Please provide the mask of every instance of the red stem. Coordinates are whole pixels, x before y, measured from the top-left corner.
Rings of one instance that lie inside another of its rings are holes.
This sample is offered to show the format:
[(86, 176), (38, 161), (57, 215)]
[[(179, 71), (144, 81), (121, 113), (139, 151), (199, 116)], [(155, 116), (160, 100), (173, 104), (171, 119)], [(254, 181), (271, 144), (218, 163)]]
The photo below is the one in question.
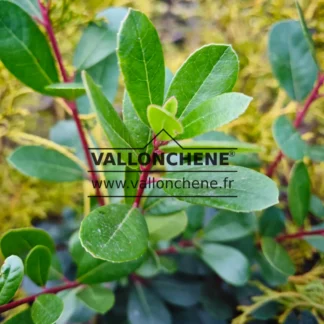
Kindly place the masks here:
[[(303, 108), (297, 113), (294, 123), (295, 128), (298, 128), (301, 124), (304, 119), (305, 116), (311, 105), (314, 101), (320, 97), (319, 92), (321, 86), (323, 85), (324, 81), (324, 74), (319, 73), (318, 76), (317, 81), (312, 91), (306, 101)], [(277, 155), (275, 159), (270, 165), (266, 174), (270, 177), (272, 176), (284, 155), (281, 150)]]
[(301, 231), (296, 233), (290, 234), (283, 234), (276, 237), (276, 241), (278, 242), (282, 242), (286, 240), (302, 238), (305, 236), (320, 235), (324, 236), (324, 229), (318, 229), (320, 230), (305, 231)]
[(83, 284), (76, 282), (72, 282), (65, 285), (51, 288), (45, 289), (40, 293), (26, 297), (22, 299), (0, 306), (0, 314), (9, 310), (17, 307), (24, 304), (33, 302), (39, 295), (46, 294), (55, 294), (61, 291), (74, 288), (79, 286)]
[[(62, 57), (53, 29), (49, 15), (49, 6), (44, 6), (41, 2), (41, 0), (38, 0), (38, 3), (41, 9), (42, 18), (43, 18), (42, 24), (46, 30), (52, 47), (59, 66), (62, 77), (65, 82), (70, 82), (68, 75), (64, 66)], [(81, 120), (80, 120), (75, 102), (69, 102), (65, 100), (66, 103), (69, 107), (72, 113), (73, 118), (76, 124), (79, 136), (82, 146), (87, 162), (91, 175), (91, 180), (97, 183), (98, 179), (97, 174), (93, 171), (95, 170), (93, 162), (89, 151), (85, 133), (82, 127)], [(100, 189), (96, 186), (95, 190), (99, 205), (103, 206), (105, 203), (104, 198), (100, 191)]]

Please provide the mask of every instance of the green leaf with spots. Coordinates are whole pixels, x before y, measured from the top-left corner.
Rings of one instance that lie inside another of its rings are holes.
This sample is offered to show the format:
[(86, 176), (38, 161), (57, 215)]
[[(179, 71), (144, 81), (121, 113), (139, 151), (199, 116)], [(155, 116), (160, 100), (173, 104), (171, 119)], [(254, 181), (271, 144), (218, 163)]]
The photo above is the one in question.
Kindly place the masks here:
[(14, 296), (16, 292), (19, 288), (24, 276), (24, 267), (21, 259), (14, 255), (9, 256), (11, 257), (6, 258), (4, 263), (1, 268), (0, 283), (0, 305), (8, 303)]
[(199, 106), (206, 101), (222, 93), (231, 91), (236, 81), (239, 68), (239, 62), (236, 54), (230, 45), (221, 45), (211, 44), (202, 47), (189, 56), (189, 57), (183, 64), (176, 73), (172, 81), (167, 94), (167, 99), (174, 95), (178, 101), (178, 106), (177, 117), (184, 117), (195, 108)]
[(55, 245), (53, 240), (47, 232), (43, 230), (35, 228), (23, 228), (19, 229), (14, 229), (10, 230), (3, 235), (0, 242), (2, 254), (6, 257), (8, 257), (11, 255), (16, 255), (23, 259), (25, 259), (27, 255), (34, 247), (38, 245), (42, 245), (46, 247), (53, 253), (55, 252)]
[[(183, 132), (183, 127), (180, 121), (176, 119), (173, 114), (156, 105), (150, 105), (147, 110), (147, 115), (148, 121), (154, 133), (159, 135), (156, 138), (162, 141), (166, 140), (170, 140), (170, 136), (174, 138), (175, 137)], [(163, 130), (166, 132), (161, 132)]]
[(130, 97), (135, 110), (142, 121), (148, 125), (147, 114), (147, 107), (152, 104), (162, 106), (164, 95), (165, 71), (163, 54), (161, 44), (156, 29), (148, 18), (142, 13), (136, 10), (130, 9), (127, 16), (122, 25), (119, 33), (118, 48), (118, 54), (120, 66), (124, 79), (127, 91)]
[(183, 123), (184, 131), (176, 138), (183, 139), (190, 138), (213, 130), (230, 122), (246, 111), (252, 98), (240, 93), (225, 93), (210, 99), (193, 108), (182, 118), (179, 120)]
[(268, 237), (263, 237), (261, 241), (262, 252), (263, 252), (266, 259), (274, 269), (287, 276), (290, 276), (294, 274), (296, 270), (294, 265), (289, 255), (283, 247), (272, 238)]
[(148, 242), (148, 229), (144, 218), (141, 214), (138, 209), (132, 207), (127, 205), (117, 204), (112, 204), (98, 208), (91, 212), (82, 222), (80, 232), (80, 238), (82, 246), (92, 255), (97, 258), (113, 262), (124, 262), (137, 259), (143, 255), (147, 248)]
[(47, 93), (53, 96), (65, 98), (69, 100), (73, 100), (82, 95), (86, 93), (84, 87), (82, 83), (56, 83), (50, 85), (46, 87)]
[(32, 319), (35, 324), (54, 324), (58, 320), (60, 316), (63, 311), (63, 301), (57, 296), (53, 294), (44, 294), (37, 297), (32, 306), (31, 311), (31, 315)]
[(37, 245), (30, 251), (26, 258), (25, 265), (25, 270), (30, 279), (39, 286), (44, 287), (48, 279), (50, 269), (51, 265), (52, 257), (50, 250), (45, 246)]
[(24, 175), (37, 178), (43, 180), (55, 182), (69, 182), (83, 180), (85, 177), (84, 171), (80, 165), (75, 161), (58, 151), (40, 146), (23, 146), (16, 149), (8, 158), (8, 162), (16, 169)]
[(310, 178), (308, 173), (307, 168), (303, 162), (297, 162), (292, 169), (288, 186), (288, 203), (289, 209), (294, 221), (298, 226), (302, 226), (307, 216), (309, 208), (311, 195), (311, 187)]
[(53, 55), (46, 39), (30, 16), (22, 9), (13, 3), (5, 1), (0, 1), (0, 59), (8, 70), (18, 79), (25, 84), (35, 90), (42, 93), (47, 93), (45, 86), (58, 82), (58, 76)]

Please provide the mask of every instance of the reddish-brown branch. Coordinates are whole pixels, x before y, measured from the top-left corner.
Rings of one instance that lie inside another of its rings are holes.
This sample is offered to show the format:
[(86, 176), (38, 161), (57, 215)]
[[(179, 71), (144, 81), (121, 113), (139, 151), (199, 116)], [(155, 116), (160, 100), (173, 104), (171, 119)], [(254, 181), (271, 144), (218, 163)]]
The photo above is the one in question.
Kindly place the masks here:
[[(324, 83), (324, 74), (319, 73), (317, 81), (314, 87), (306, 101), (303, 108), (297, 113), (294, 123), (294, 127), (297, 128), (299, 127), (304, 119), (305, 116), (311, 105), (314, 101), (320, 97), (319, 92), (319, 91), (321, 87)], [(271, 177), (274, 173), (276, 169), (284, 155), (282, 151), (280, 151), (275, 158), (275, 159), (270, 165), (267, 171), (267, 176)]]
[(301, 239), (305, 237), (306, 236), (320, 235), (324, 236), (324, 229), (318, 229), (320, 230), (302, 231), (291, 234), (283, 234), (276, 237), (276, 240), (277, 242), (281, 242), (292, 239)]
[(52, 288), (45, 289), (40, 293), (26, 297), (22, 299), (0, 306), (0, 313), (2, 313), (14, 308), (24, 304), (33, 302), (39, 295), (46, 294), (55, 294), (61, 291), (71, 289), (79, 286), (83, 284), (76, 282), (71, 282), (64, 285)]
[[(49, 4), (46, 6), (41, 3), (41, 0), (37, 0), (41, 9), (42, 19), (41, 23), (45, 28), (47, 33), (57, 61), (59, 66), (62, 77), (65, 82), (70, 82), (68, 75), (64, 66), (62, 57), (55, 35), (49, 15)], [(89, 151), (86, 137), (80, 120), (75, 102), (69, 102), (65, 100), (66, 103), (72, 112), (72, 116), (76, 124), (79, 136), (82, 146), (87, 162), (91, 175), (91, 179), (96, 183), (98, 182), (98, 178), (96, 173), (94, 172), (95, 168)], [(99, 203), (102, 207), (105, 204), (103, 195), (101, 193), (99, 188), (95, 185), (96, 195)]]

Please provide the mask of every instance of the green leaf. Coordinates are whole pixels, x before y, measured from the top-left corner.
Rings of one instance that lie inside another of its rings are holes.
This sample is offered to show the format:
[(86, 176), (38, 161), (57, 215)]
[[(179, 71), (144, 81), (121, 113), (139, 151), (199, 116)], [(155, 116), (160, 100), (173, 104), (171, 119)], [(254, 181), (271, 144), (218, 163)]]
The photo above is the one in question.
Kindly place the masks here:
[(82, 72), (82, 77), (85, 88), (92, 107), (94, 111), (96, 111), (98, 119), (101, 125), (107, 136), (109, 141), (114, 148), (126, 148), (131, 150), (124, 150), (120, 153), (124, 156), (126, 161), (129, 153), (137, 154), (132, 148), (130, 139), (131, 137), (126, 127), (111, 104), (106, 98), (99, 87), (95, 84), (91, 77), (85, 72)]
[(8, 257), (11, 255), (16, 255), (23, 259), (25, 259), (27, 255), (35, 246), (40, 245), (46, 246), (53, 254), (55, 251), (55, 245), (53, 240), (48, 233), (43, 230), (35, 228), (21, 228), (19, 229), (14, 229), (10, 230), (3, 235), (0, 242), (2, 254), (6, 257)]
[(308, 28), (307, 25), (302, 9), (300, 6), (299, 2), (296, 0), (295, 3), (296, 3), (297, 11), (298, 11), (299, 21), (301, 25), (302, 31), (307, 42), (311, 53), (315, 63), (319, 69), (319, 65), (317, 61), (315, 47), (314, 43)]
[(272, 238), (268, 237), (262, 237), (261, 244), (262, 250), (266, 259), (270, 264), (273, 268), (285, 275), (290, 276), (294, 274), (296, 270), (294, 265), (288, 254), (285, 249)]
[(59, 318), (63, 310), (63, 301), (57, 296), (53, 294), (44, 294), (37, 297), (32, 306), (31, 311), (31, 315), (33, 320), (35, 324), (54, 324)]
[(25, 269), (26, 273), (30, 278), (33, 282), (40, 286), (44, 287), (48, 279), (50, 269), (51, 265), (52, 257), (50, 250), (45, 246), (37, 245), (30, 251), (26, 258), (25, 265)]
[(111, 290), (106, 288), (99, 285), (89, 286), (83, 289), (77, 293), (77, 297), (87, 306), (91, 309), (100, 314), (104, 314), (113, 307), (115, 300), (114, 295)]
[(316, 249), (321, 252), (324, 252), (324, 236), (322, 235), (308, 235), (310, 236), (305, 236), (302, 238)]
[[(168, 185), (164, 186), (163, 190), (170, 195), (177, 197), (177, 199), (191, 203), (239, 212), (249, 212), (257, 210), (261, 210), (278, 203), (278, 190), (275, 183), (269, 178), (255, 171), (245, 168), (237, 166), (203, 166), (201, 167), (191, 167), (186, 170), (190, 172), (168, 172), (163, 179)], [(181, 186), (183, 179), (188, 180), (185, 186)], [(227, 181), (233, 181), (230, 189)], [(225, 189), (224, 181), (225, 177), (227, 185)], [(223, 187), (215, 189), (215, 185)], [(206, 188), (206, 180), (209, 184)], [(178, 185), (174, 186), (175, 182)], [(180, 184), (181, 189), (178, 188)], [(217, 181), (217, 183), (211, 181)]]
[(101, 260), (93, 257), (85, 251), (80, 242), (79, 233), (75, 233), (71, 238), (69, 245), (69, 250), (75, 263), (77, 264), (77, 275), (76, 273), (77, 281), (86, 284), (93, 284), (113, 281), (119, 279), (128, 275), (134, 271), (143, 261), (144, 256), (138, 259), (128, 262), (118, 263), (114, 263)]
[(182, 139), (190, 138), (213, 130), (230, 122), (242, 114), (247, 108), (252, 99), (252, 98), (240, 93), (225, 93), (205, 101), (198, 106), (193, 107), (185, 116), (185, 117), (181, 119), (184, 129), (183, 133), (176, 137)]
[(30, 308), (29, 308), (11, 317), (3, 323), (6, 324), (34, 324), (34, 322), (32, 320), (31, 315)]
[(223, 245), (217, 244), (203, 244), (201, 248), (200, 255), (203, 261), (207, 264), (225, 281), (235, 286), (240, 286), (245, 285), (249, 277), (249, 263), (246, 257), (242, 253), (235, 249), (231, 247)]
[(146, 108), (151, 104), (155, 104), (161, 106), (163, 102), (164, 92), (165, 72), (162, 48), (156, 29), (148, 18), (142, 13), (136, 10), (130, 9), (127, 16), (122, 25), (119, 35), (118, 54), (121, 71), (122, 71), (127, 91), (130, 97), (135, 110), (142, 121), (148, 125)]
[(80, 71), (89, 68), (93, 66), (104, 59), (115, 51), (116, 47), (116, 32), (113, 31), (107, 28), (106, 24), (100, 24), (90, 23), (83, 33), (81, 39), (76, 48), (74, 56), (73, 63), (77, 70)]
[[(168, 153), (170, 152), (175, 153), (179, 152), (182, 153), (186, 150), (192, 154), (197, 153), (207, 153), (222, 152), (227, 151), (223, 149), (228, 149), (228, 151), (231, 151), (231, 148), (235, 148), (234, 153), (243, 153), (258, 152), (260, 151), (260, 147), (256, 145), (247, 143), (239, 142), (227, 141), (229, 142), (223, 141), (206, 141), (186, 140), (184, 141), (179, 141), (176, 143), (172, 141), (169, 144), (160, 146), (160, 148), (163, 152)], [(190, 152), (190, 149), (194, 149), (194, 150)]]
[(160, 269), (160, 261), (159, 257), (155, 252), (154, 250), (150, 249), (149, 249), (147, 255), (146, 253), (146, 258), (144, 261), (136, 271), (136, 274), (144, 278), (150, 278), (155, 276), (159, 273)]
[[(110, 102), (114, 102), (117, 92), (118, 88), (119, 70), (118, 66), (117, 55), (113, 53), (103, 60), (94, 65), (90, 68), (86, 69), (86, 72), (92, 77), (94, 81), (101, 89), (103, 93)], [(87, 96), (83, 96), (76, 99), (79, 113), (83, 114), (87, 114), (93, 112), (89, 101)], [(82, 82), (81, 74), (79, 71), (76, 75), (76, 82)]]
[(21, 259), (14, 255), (12, 255), (5, 259), (4, 263), (1, 268), (0, 285), (0, 305), (8, 303), (14, 296), (16, 292), (19, 288), (24, 276), (24, 267)]
[(302, 226), (306, 217), (308, 213), (310, 202), (311, 193), (311, 189), (310, 178), (306, 167), (304, 163), (300, 161), (295, 164), (291, 172), (290, 178), (288, 186), (288, 203), (289, 209), (294, 221), (298, 226)]
[(58, 75), (56, 69), (54, 60), (49, 46), (45, 37), (41, 32), (35, 23), (27, 13), (15, 4), (5, 1), (0, 1), (0, 59), (8, 70), (23, 83), (35, 90), (42, 93), (47, 93), (45, 86), (58, 82)]
[(83, 83), (56, 83), (50, 85), (46, 87), (47, 93), (53, 96), (55, 96), (65, 98), (69, 100), (73, 100), (82, 95), (85, 94), (85, 90), (82, 84)]
[(257, 226), (256, 220), (256, 216), (252, 213), (242, 214), (244, 213), (237, 213), (226, 211), (222, 211), (217, 214), (214, 217), (207, 225), (204, 229), (203, 239), (214, 242), (222, 242), (234, 240), (244, 237), (254, 232)]
[(8, 162), (16, 169), (24, 175), (37, 178), (43, 180), (57, 182), (70, 182), (84, 179), (85, 177), (84, 172), (80, 165), (73, 160), (59, 152), (58, 151), (40, 146), (33, 146), (23, 146), (16, 149), (8, 158)]
[(319, 162), (323, 162), (324, 160), (324, 146), (322, 145), (315, 145), (311, 146), (307, 146), (306, 150), (306, 154), (312, 161)]
[(124, 188), (125, 198), (125, 203), (131, 205), (135, 200), (137, 193), (137, 188), (130, 184), (134, 184), (139, 183), (140, 177), (140, 171), (138, 172), (132, 172), (133, 170), (126, 166), (125, 173), (125, 183), (128, 185)]
[(321, 219), (323, 219), (324, 217), (324, 205), (320, 198), (319, 197), (315, 195), (311, 195), (309, 208), (309, 212), (313, 214), (315, 216)]
[(86, 250), (95, 257), (101, 259), (113, 262), (124, 262), (134, 260), (143, 255), (147, 248), (148, 240), (148, 229), (144, 218), (141, 214), (138, 209), (132, 207), (127, 205), (117, 204), (111, 204), (106, 206), (98, 208), (91, 212), (82, 222), (80, 230), (80, 237), (81, 243)]
[(98, 13), (97, 18), (100, 19), (105, 19), (107, 23), (107, 27), (111, 30), (117, 33), (119, 31), (121, 23), (125, 18), (128, 12), (128, 9), (123, 7), (109, 7), (109, 8), (102, 11)]
[(309, 94), (313, 87), (315, 81), (317, 77), (318, 69), (312, 55), (308, 42), (305, 38), (301, 27), (298, 21), (287, 20), (275, 24), (270, 31), (268, 49), (269, 47), (269, 57), (273, 72), (276, 78), (278, 79), (280, 86), (284, 88), (290, 97), (294, 100), (301, 101)]
[(157, 242), (161, 240), (166, 240), (164, 241), (170, 240), (175, 237), (182, 233), (185, 229), (188, 223), (186, 212), (182, 211), (175, 214), (164, 216), (146, 216), (145, 218), (148, 228), (149, 233), (150, 241)]
[(171, 114), (175, 116), (177, 112), (178, 107), (178, 103), (176, 98), (173, 96), (168, 99), (163, 106), (163, 109), (170, 113)]
[(294, 160), (298, 160), (303, 158), (306, 150), (306, 144), (301, 138), (299, 133), (292, 124), (286, 116), (279, 116), (275, 121), (273, 125), (273, 132), (274, 138), (277, 144), (284, 154), (288, 157)]
[[(183, 127), (180, 121), (176, 119), (173, 114), (156, 105), (148, 105), (147, 115), (148, 121), (152, 129), (155, 134), (159, 134), (156, 138), (162, 141), (166, 140), (170, 140), (170, 136), (175, 137), (183, 132)], [(168, 134), (164, 132), (160, 133), (164, 129)]]
[(264, 211), (259, 221), (259, 228), (261, 236), (265, 236), (274, 237), (276, 236), (285, 230), (285, 218), (284, 214), (282, 210), (276, 207), (272, 206)]
[(33, 18), (34, 17), (42, 20), (42, 16), (40, 8), (38, 2), (38, 0), (7, 0), (5, 1), (11, 2), (15, 4), (21, 8)]
[(166, 301), (172, 304), (184, 307), (189, 307), (194, 305), (198, 303), (200, 298), (201, 283), (196, 280), (187, 280), (184, 278), (176, 278), (168, 276), (163, 276), (158, 278), (151, 281), (151, 286), (158, 294), (162, 298)]
[(128, 301), (127, 310), (127, 314), (130, 324), (171, 324), (172, 322), (171, 315), (166, 307), (158, 296), (151, 290), (135, 282), (135, 287), (131, 290)]
[(183, 64), (176, 73), (173, 79), (167, 94), (167, 98), (174, 96), (177, 98), (179, 106), (178, 105), (177, 117), (184, 117), (195, 108), (199, 106), (204, 102), (222, 93), (231, 91), (236, 81), (239, 68), (237, 55), (230, 45), (221, 45), (211, 44), (202, 47), (194, 52)]

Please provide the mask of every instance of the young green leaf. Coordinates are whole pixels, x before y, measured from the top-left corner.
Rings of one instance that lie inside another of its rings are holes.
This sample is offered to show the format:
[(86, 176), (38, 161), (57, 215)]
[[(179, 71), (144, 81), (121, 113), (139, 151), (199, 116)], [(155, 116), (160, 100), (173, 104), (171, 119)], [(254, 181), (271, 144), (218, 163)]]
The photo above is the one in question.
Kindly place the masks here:
[(294, 128), (292, 124), (286, 116), (279, 116), (275, 121), (273, 125), (273, 135), (276, 142), (279, 147), (286, 156), (294, 160), (298, 160), (303, 158), (307, 148), (306, 143), (302, 140), (298, 131)]
[[(245, 168), (237, 166), (203, 166), (201, 167), (193, 167), (187, 168), (187, 172), (169, 172), (162, 178), (166, 183), (163, 189), (166, 193), (179, 199), (190, 203), (217, 208), (231, 210), (237, 212), (249, 212), (264, 209), (278, 203), (278, 190), (275, 183), (269, 178), (255, 171)], [(180, 186), (184, 178), (186, 181), (186, 186)], [(229, 187), (229, 181), (233, 181), (231, 187)]]
[(76, 276), (78, 281), (79, 282), (87, 284), (95, 284), (99, 283), (108, 282), (119, 279), (128, 275), (134, 271), (144, 260), (144, 256), (138, 259), (132, 261), (120, 263), (114, 263), (106, 261), (101, 260), (93, 257), (82, 247), (79, 237), (79, 233), (75, 233), (71, 238), (69, 244), (69, 250), (71, 254), (73, 259), (77, 266), (77, 272)]
[(252, 99), (252, 98), (240, 93), (226, 93), (221, 95), (220, 95), (203, 102), (198, 106), (194, 106), (181, 120), (185, 131), (176, 138), (183, 139), (190, 138), (213, 130), (230, 122), (242, 114), (247, 108)]
[(289, 255), (283, 247), (272, 238), (268, 237), (263, 237), (261, 241), (261, 246), (265, 257), (272, 267), (286, 276), (290, 276), (294, 274), (296, 270), (294, 265)]
[(80, 230), (80, 239), (83, 246), (90, 254), (97, 258), (113, 262), (124, 262), (134, 260), (143, 255), (147, 248), (148, 240), (148, 229), (144, 218), (141, 214), (138, 209), (132, 207), (127, 205), (117, 204), (112, 204), (98, 208), (91, 212), (82, 222)]
[(249, 277), (249, 263), (246, 257), (240, 252), (232, 247), (218, 244), (211, 243), (209, 244), (203, 244), (201, 248), (200, 255), (203, 261), (207, 264), (225, 281), (235, 286), (243, 286), (247, 281)]
[(111, 290), (106, 288), (99, 285), (92, 285), (94, 286), (89, 286), (83, 289), (77, 293), (77, 297), (88, 307), (93, 310), (97, 313), (104, 314), (113, 307), (115, 300), (114, 295)]
[(282, 210), (274, 206), (271, 207), (265, 210), (259, 219), (259, 228), (261, 236), (265, 236), (274, 237), (284, 231), (285, 227), (285, 218), (284, 214)]
[(25, 265), (25, 271), (32, 281), (38, 285), (44, 287), (48, 279), (50, 269), (51, 265), (52, 257), (50, 250), (45, 246), (37, 245), (30, 251), (26, 258)]
[(0, 242), (2, 254), (6, 257), (8, 257), (11, 255), (17, 255), (24, 260), (31, 249), (38, 245), (42, 245), (46, 247), (53, 253), (55, 252), (55, 245), (53, 240), (47, 232), (43, 230), (35, 228), (23, 228), (19, 229), (14, 229), (10, 230), (3, 235)]
[(45, 86), (58, 82), (58, 75), (56, 69), (54, 60), (49, 46), (46, 39), (30, 16), (22, 9), (13, 3), (5, 1), (0, 1), (0, 59), (8, 70), (23, 83), (35, 90), (42, 93), (47, 93)]
[(63, 301), (57, 296), (53, 294), (44, 294), (37, 297), (32, 306), (31, 311), (31, 315), (32, 319), (35, 324), (55, 324), (59, 318), (63, 310)]
[(46, 86), (47, 93), (53, 96), (55, 96), (65, 98), (69, 100), (73, 100), (82, 95), (85, 94), (85, 90), (82, 83), (57, 83)]
[(78, 163), (65, 155), (58, 151), (40, 146), (33, 146), (23, 146), (16, 149), (8, 158), (8, 162), (16, 169), (24, 175), (37, 178), (43, 180), (57, 182), (69, 182), (83, 180), (85, 177), (84, 171)]
[[(149, 124), (155, 134), (159, 134), (156, 138), (162, 141), (165, 140), (170, 140), (170, 136), (175, 137), (183, 132), (183, 127), (181, 123), (174, 115), (160, 107), (155, 105), (149, 105), (147, 111), (147, 116)], [(167, 132), (160, 132), (164, 130)]]
[(150, 241), (155, 242), (162, 240), (170, 240), (175, 237), (182, 233), (185, 229), (188, 221), (186, 213), (183, 211), (172, 215), (162, 216), (146, 216), (145, 219), (146, 220), (149, 232)]
[(38, 0), (6, 0), (13, 3), (17, 5), (23, 9), (27, 13), (32, 17), (39, 18), (37, 19), (42, 19), (42, 16), (40, 8), (38, 2)]
[(146, 108), (151, 104), (162, 105), (164, 96), (165, 69), (162, 48), (156, 29), (148, 18), (142, 13), (136, 10), (130, 9), (126, 18), (123, 23), (119, 34), (118, 45), (118, 54), (121, 71), (122, 71), (127, 91), (131, 99), (133, 105), (138, 115), (145, 124), (148, 124)]
[(131, 324), (171, 324), (172, 320), (171, 315), (166, 307), (158, 296), (151, 290), (141, 285), (142, 284), (135, 283), (135, 285), (131, 291), (129, 296), (127, 308), (127, 313), (128, 319)]
[(228, 211), (221, 211), (213, 217), (213, 218), (207, 225), (204, 229), (203, 239), (214, 242), (222, 242), (235, 240), (246, 236), (252, 233), (256, 230), (257, 225), (256, 220), (256, 216), (252, 213), (236, 213)]
[(28, 308), (23, 311), (11, 317), (3, 323), (6, 324), (34, 324), (34, 322), (32, 321), (30, 308)]
[(268, 48), (269, 46), (269, 57), (273, 72), (276, 78), (278, 79), (280, 86), (284, 88), (290, 97), (294, 100), (301, 101), (309, 94), (313, 87), (315, 81), (317, 77), (318, 69), (312, 55), (308, 42), (305, 38), (301, 27), (298, 21), (287, 20), (275, 24), (270, 31)]
[(178, 107), (178, 103), (176, 98), (173, 96), (167, 100), (163, 106), (163, 109), (167, 111), (171, 114), (175, 116), (177, 112)]
[(309, 212), (313, 214), (315, 216), (321, 219), (323, 219), (324, 217), (324, 205), (320, 198), (319, 197), (315, 195), (311, 195), (310, 203), (309, 208)]
[(288, 203), (291, 215), (292, 215), (293, 219), (298, 226), (302, 226), (306, 217), (308, 213), (310, 201), (311, 193), (311, 187), (309, 175), (306, 167), (304, 163), (300, 161), (295, 164), (291, 172), (288, 188)]
[(21, 283), (24, 275), (24, 267), (21, 259), (14, 255), (9, 256), (11, 257), (6, 258), (4, 263), (1, 268), (0, 283), (0, 305), (6, 304), (13, 298)]

